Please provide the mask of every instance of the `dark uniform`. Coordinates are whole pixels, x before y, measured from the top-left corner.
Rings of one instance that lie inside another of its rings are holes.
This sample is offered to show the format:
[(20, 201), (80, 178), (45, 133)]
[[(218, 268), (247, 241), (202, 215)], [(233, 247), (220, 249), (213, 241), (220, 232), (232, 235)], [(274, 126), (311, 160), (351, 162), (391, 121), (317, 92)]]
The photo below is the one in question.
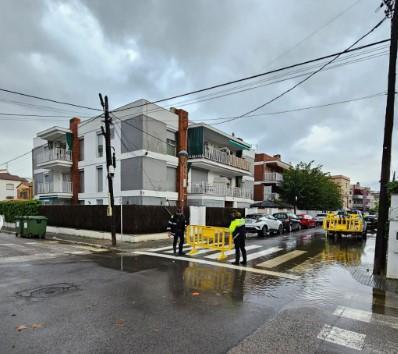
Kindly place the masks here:
[(245, 223), (245, 219), (241, 217), (240, 213), (234, 213), (232, 216), (232, 220), (230, 225), (229, 230), (232, 234), (234, 240), (235, 248), (235, 260), (234, 264), (239, 266), (240, 254), (241, 252), (243, 260), (241, 263), (242, 265), (246, 265), (247, 261), (245, 245), (246, 234)]
[(179, 238), (179, 254), (181, 255), (185, 254), (183, 252), (184, 236), (186, 225), (187, 224), (185, 216), (182, 213), (178, 212), (174, 215), (173, 215), (169, 221), (168, 225), (168, 229), (173, 236), (173, 249), (175, 254), (178, 240)]

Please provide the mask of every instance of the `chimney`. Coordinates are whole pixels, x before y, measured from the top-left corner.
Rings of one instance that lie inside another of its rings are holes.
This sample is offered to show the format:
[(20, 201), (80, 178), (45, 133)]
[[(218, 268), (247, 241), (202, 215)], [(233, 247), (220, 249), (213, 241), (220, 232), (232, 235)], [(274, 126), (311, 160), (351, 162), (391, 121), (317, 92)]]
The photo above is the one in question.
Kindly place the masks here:
[(273, 157), (279, 160), (281, 159), (281, 155), (279, 154), (275, 154), (277, 155), (273, 155)]

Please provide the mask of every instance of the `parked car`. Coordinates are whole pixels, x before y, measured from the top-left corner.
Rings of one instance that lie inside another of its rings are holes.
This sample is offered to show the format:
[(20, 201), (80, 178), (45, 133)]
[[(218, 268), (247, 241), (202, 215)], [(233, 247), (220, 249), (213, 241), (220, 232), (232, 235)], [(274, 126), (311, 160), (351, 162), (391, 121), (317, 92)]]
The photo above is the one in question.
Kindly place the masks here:
[(326, 213), (318, 213), (314, 218), (317, 226), (324, 224), (323, 223), (324, 218), (325, 220), (326, 214)]
[(364, 217), (367, 226), (367, 230), (373, 231), (377, 229), (377, 226), (378, 220), (376, 215), (368, 215)]
[(282, 221), (283, 225), (283, 229), (287, 232), (295, 231), (297, 230), (301, 230), (301, 226), (299, 218), (293, 213), (289, 212), (277, 212), (279, 213), (274, 213), (273, 216), (279, 220)]
[(311, 228), (316, 227), (316, 223), (315, 219), (311, 216), (306, 214), (300, 214), (298, 215), (297, 215), (300, 221), (300, 224), (302, 228)]
[(270, 233), (275, 233), (282, 234), (283, 230), (283, 226), (281, 221), (275, 218), (271, 215), (261, 214), (250, 214), (246, 216), (245, 226), (247, 233), (257, 233), (260, 237), (264, 237)]

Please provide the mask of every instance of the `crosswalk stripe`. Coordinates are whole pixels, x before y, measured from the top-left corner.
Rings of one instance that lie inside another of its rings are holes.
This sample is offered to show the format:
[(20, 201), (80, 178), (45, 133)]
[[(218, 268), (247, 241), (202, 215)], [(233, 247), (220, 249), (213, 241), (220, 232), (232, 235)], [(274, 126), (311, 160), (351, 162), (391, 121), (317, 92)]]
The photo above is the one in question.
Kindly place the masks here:
[(216, 251), (213, 249), (199, 249), (201, 250), (197, 250), (197, 253), (190, 255), (192, 256), (196, 256), (212, 252)]
[(364, 346), (364, 342), (367, 335), (359, 333), (343, 329), (338, 327), (332, 326), (325, 324), (322, 329), (320, 333), (318, 334), (317, 338), (330, 343), (336, 344), (357, 350), (362, 350)]
[[(260, 245), (250, 245), (246, 247), (246, 251), (247, 251), (259, 248), (262, 246)], [(219, 257), (220, 253), (219, 251), (218, 253), (206, 256), (205, 258), (212, 259), (217, 259)], [(232, 250), (228, 251), (227, 250), (224, 254), (227, 256), (229, 256), (235, 254), (235, 249)]]
[[(282, 250), (282, 248), (278, 247), (272, 247), (258, 252), (252, 253), (247, 255), (247, 261), (249, 261), (268, 255), (278, 252)], [(228, 261), (231, 262), (231, 263), (235, 261), (235, 259), (232, 259)]]
[[(183, 250), (186, 251), (190, 251), (192, 247), (188, 247), (184, 246)], [(171, 250), (164, 252), (170, 254), (174, 253), (174, 251), (172, 248)], [(178, 247), (177, 250), (178, 252)]]
[(379, 325), (383, 325), (397, 329), (398, 329), (398, 318), (391, 316), (387, 315), (383, 315), (362, 310), (343, 306), (338, 306), (333, 314), (337, 316), (360, 321), (368, 323), (372, 322)]
[(172, 246), (166, 246), (168, 247), (163, 247), (151, 249), (149, 249), (149, 251), (154, 252), (167, 250), (172, 249)]
[(285, 278), (287, 279), (296, 280), (300, 278), (299, 276), (291, 274), (262, 269), (250, 267), (234, 265), (226, 263), (206, 260), (204, 259), (188, 257), (180, 256), (169, 255), (162, 253), (151, 252), (143, 251), (134, 251), (135, 254), (143, 255), (157, 257), (189, 262), (193, 263), (197, 263), (219, 267), (250, 272), (277, 277)]
[(303, 262), (290, 269), (290, 271), (298, 273), (303, 273), (311, 269), (315, 263), (316, 264), (322, 257), (322, 255), (316, 255), (316, 256), (309, 258)]
[(256, 265), (256, 266), (260, 267), (269, 268), (273, 268), (290, 260), (300, 256), (306, 253), (306, 251), (296, 250), (294, 250), (278, 257), (276, 257), (272, 259), (261, 263)]

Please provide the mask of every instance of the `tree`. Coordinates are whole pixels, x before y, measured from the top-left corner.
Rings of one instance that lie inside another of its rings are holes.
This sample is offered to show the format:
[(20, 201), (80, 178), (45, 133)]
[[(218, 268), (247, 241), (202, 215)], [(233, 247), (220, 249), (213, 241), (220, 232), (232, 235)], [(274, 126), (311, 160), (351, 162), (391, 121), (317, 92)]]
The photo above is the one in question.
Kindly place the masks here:
[(340, 189), (330, 178), (330, 174), (322, 172), (322, 166), (313, 166), (313, 161), (307, 163), (301, 162), (284, 173), (281, 188), (281, 198), (286, 202), (293, 205), (298, 208), (304, 210), (335, 210), (342, 207), (342, 198)]

